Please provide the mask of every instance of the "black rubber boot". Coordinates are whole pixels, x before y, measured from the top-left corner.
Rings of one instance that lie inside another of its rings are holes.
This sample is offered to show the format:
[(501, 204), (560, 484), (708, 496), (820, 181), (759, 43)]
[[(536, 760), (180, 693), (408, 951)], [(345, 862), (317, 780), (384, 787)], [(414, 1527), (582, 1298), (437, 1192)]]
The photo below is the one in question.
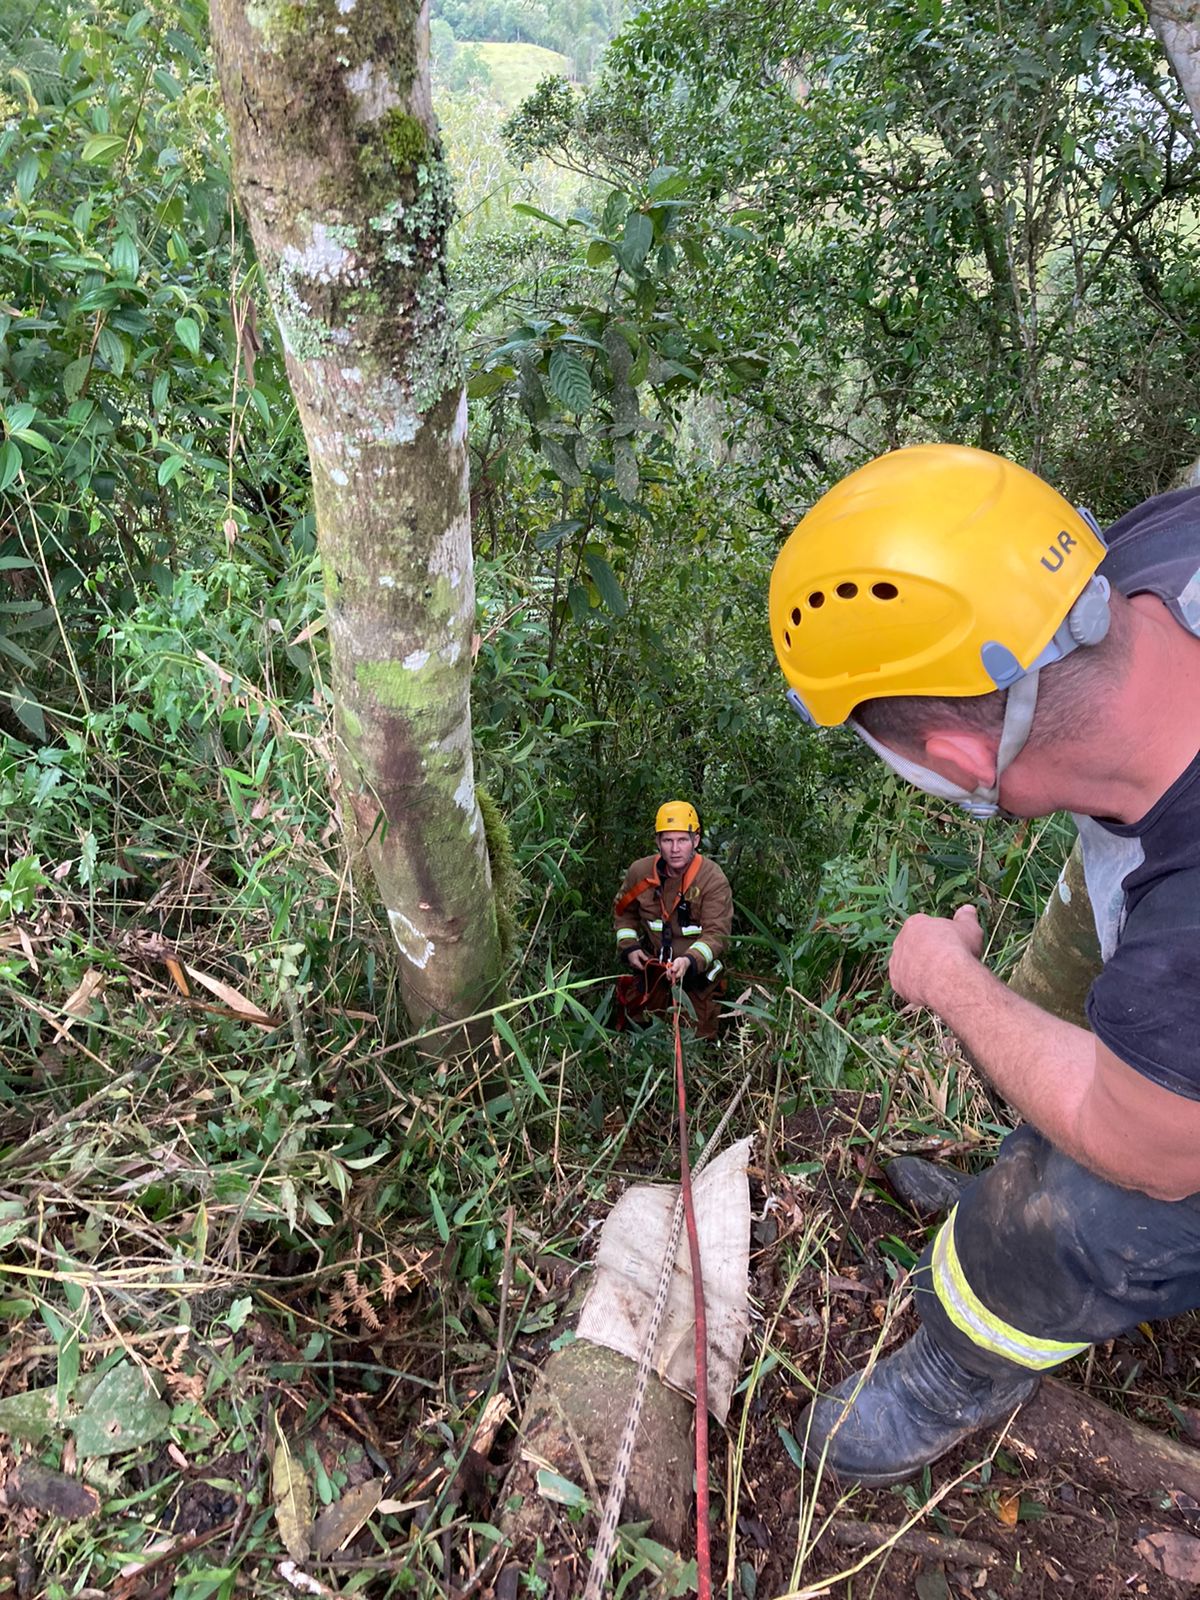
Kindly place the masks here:
[(930, 1218), (945, 1214), (956, 1204), (963, 1190), (971, 1180), (969, 1174), (917, 1156), (898, 1156), (885, 1163), (883, 1169), (886, 1180), (896, 1196), (922, 1218)]
[(1002, 1378), (974, 1375), (935, 1343), (923, 1326), (903, 1348), (880, 1361), (865, 1382), (856, 1374), (813, 1403), (798, 1421), (796, 1430), (810, 1467), (818, 1468), (824, 1451), (824, 1466), (842, 1478), (868, 1486), (888, 1485), (910, 1478), (978, 1430), (1000, 1423), (1037, 1391), (1040, 1376), (1014, 1365)]

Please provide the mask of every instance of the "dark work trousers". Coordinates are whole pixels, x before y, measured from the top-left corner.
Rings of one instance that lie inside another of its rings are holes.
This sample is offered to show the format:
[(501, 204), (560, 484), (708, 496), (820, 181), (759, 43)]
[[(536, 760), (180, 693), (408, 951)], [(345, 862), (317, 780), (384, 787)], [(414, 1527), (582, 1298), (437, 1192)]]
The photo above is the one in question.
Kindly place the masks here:
[[(965, 1279), (986, 1309), (1034, 1339), (1091, 1343), (1115, 1337), (1142, 1322), (1166, 1318), (1200, 1305), (1200, 1194), (1171, 1203), (1113, 1185), (1076, 1164), (1030, 1126), (1021, 1126), (1004, 1140), (995, 1164), (964, 1189), (954, 1217), (953, 1240)], [(979, 1345), (952, 1322), (933, 1287), (932, 1246), (926, 1250), (914, 1274), (917, 1308), (930, 1333), (967, 1369), (988, 1376), (1013, 1376), (1015, 1363)]]

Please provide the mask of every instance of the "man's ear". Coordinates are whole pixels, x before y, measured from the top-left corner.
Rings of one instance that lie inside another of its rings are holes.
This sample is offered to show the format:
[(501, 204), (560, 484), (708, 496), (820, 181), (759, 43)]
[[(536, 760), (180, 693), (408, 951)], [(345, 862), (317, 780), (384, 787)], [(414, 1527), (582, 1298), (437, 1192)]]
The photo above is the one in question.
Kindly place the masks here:
[(997, 744), (984, 733), (971, 730), (931, 732), (924, 739), (924, 752), (929, 765), (962, 787), (971, 790), (981, 786), (990, 786), (996, 778)]

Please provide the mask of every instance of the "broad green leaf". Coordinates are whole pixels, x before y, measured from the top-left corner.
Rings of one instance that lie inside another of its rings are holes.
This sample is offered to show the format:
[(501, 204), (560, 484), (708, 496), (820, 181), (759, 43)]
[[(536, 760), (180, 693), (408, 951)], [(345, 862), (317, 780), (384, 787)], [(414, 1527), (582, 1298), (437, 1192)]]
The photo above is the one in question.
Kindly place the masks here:
[(185, 458), (176, 454), (168, 457), (159, 465), (157, 472), (157, 481), (160, 487), (168, 484), (175, 478), (186, 463)]
[(586, 254), (587, 265), (594, 267), (600, 266), (613, 258), (613, 246), (606, 240), (594, 240), (589, 244)]
[(580, 519), (573, 518), (555, 521), (535, 536), (535, 546), (540, 550), (546, 551), (554, 548), (572, 534), (581, 530), (585, 525)]
[(586, 585), (575, 583), (570, 586), (568, 593), (568, 604), (572, 617), (576, 623), (583, 623), (590, 618), (592, 607), (589, 591)]
[(624, 258), (634, 272), (642, 267), (653, 241), (654, 229), (652, 219), (645, 212), (635, 211), (629, 213), (625, 223), (623, 236)]
[(19, 447), (13, 440), (7, 440), (0, 448), (0, 493), (8, 489), (16, 479), (22, 467), (22, 459)]
[(803, 1453), (793, 1434), (782, 1424), (777, 1424), (777, 1431), (787, 1453), (792, 1462), (799, 1470), (803, 1471), (805, 1466)]
[(13, 430), (13, 436), (43, 453), (53, 453), (55, 447), (45, 436), (36, 430), (26, 427)]
[(334, 1227), (334, 1219), (326, 1209), (310, 1194), (305, 1194), (303, 1198), (303, 1209), (311, 1220), (324, 1227)]
[(127, 353), (125, 344), (121, 337), (105, 325), (100, 329), (97, 341), (98, 353), (112, 374), (119, 377), (125, 372)]
[(200, 348), (200, 331), (198, 323), (192, 317), (184, 316), (176, 319), (174, 326), (176, 335), (182, 345), (195, 357), (199, 356)]
[(119, 276), (136, 280), (139, 270), (140, 261), (137, 247), (133, 239), (128, 234), (123, 234), (118, 237), (113, 246), (110, 259), (113, 269)]
[(605, 607), (614, 617), (621, 618), (628, 614), (628, 603), (614, 572), (606, 559), (595, 550), (589, 549), (584, 551), (584, 561)]
[(166, 1433), (170, 1419), (170, 1406), (160, 1398), (157, 1390), (141, 1368), (128, 1361), (122, 1361), (103, 1375), (72, 1425), (78, 1452), (82, 1457), (103, 1457), (144, 1445), (160, 1438)]
[[(21, 692), (15, 692), (11, 702), (12, 709), (20, 721), (33, 735), (35, 739), (44, 744), (48, 736), (48, 729), (41, 706)], [(10, 640), (4, 641), (10, 652), (15, 649)], [(32, 662), (26, 657), (24, 663), (33, 666)]]
[(17, 164), (15, 176), (15, 183), (18, 194), (22, 200), (27, 201), (31, 198), (36, 187), (39, 175), (39, 165), (37, 156), (31, 152), (23, 156)]
[[(36, 665), (31, 657), (2, 632), (0, 632), (0, 654), (6, 655), (28, 669), (35, 669)], [(44, 722), (40, 722), (40, 709), (39, 718), (40, 725), (44, 728)]]
[(163, 410), (166, 404), (169, 392), (170, 382), (169, 373), (163, 372), (157, 375), (152, 386), (151, 396), (154, 409), (159, 412)]
[(18, 1201), (0, 1202), (0, 1249), (6, 1247), (27, 1230), (28, 1222), (24, 1214), (23, 1208)]
[(585, 412), (590, 405), (592, 396), (591, 382), (586, 368), (579, 358), (560, 346), (551, 353), (549, 365), (549, 379), (553, 391), (569, 410), (577, 414)]
[(123, 151), (126, 145), (126, 139), (122, 136), (106, 134), (96, 134), (85, 140), (81, 154), (83, 162), (100, 164), (113, 161), (119, 153)]
[(567, 487), (576, 488), (582, 484), (582, 475), (574, 457), (558, 440), (544, 436), (541, 440), (542, 453), (558, 477)]
[(515, 374), (513, 367), (500, 366), (473, 374), (466, 386), (469, 400), (487, 397), (503, 388)]
[(648, 184), (649, 193), (657, 200), (663, 200), (673, 197), (687, 188), (690, 180), (688, 174), (666, 166), (651, 174)]
[(23, 402), (7, 408), (4, 414), (4, 420), (6, 428), (9, 433), (14, 433), (21, 429), (28, 427), (36, 415), (36, 409), (33, 405)]
[(68, 400), (73, 400), (79, 397), (91, 366), (91, 359), (86, 355), (73, 360), (63, 371), (62, 380), (64, 392)]
[(34, 1444), (39, 1442), (56, 1427), (57, 1412), (55, 1403), (56, 1391), (54, 1385), (8, 1396), (0, 1400), (0, 1431)]

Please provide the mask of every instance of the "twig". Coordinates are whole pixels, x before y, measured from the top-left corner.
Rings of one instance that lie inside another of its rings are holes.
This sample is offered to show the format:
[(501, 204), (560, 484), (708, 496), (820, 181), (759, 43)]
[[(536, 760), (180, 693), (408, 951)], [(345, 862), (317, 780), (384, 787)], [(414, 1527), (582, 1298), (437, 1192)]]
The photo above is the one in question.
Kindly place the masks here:
[(994, 1547), (980, 1542), (920, 1529), (903, 1530), (879, 1523), (847, 1520), (833, 1520), (827, 1525), (826, 1535), (832, 1543), (842, 1548), (859, 1549), (878, 1549), (888, 1546), (911, 1554), (939, 1559), (970, 1567), (993, 1566), (1001, 1560), (1001, 1553)]
[(511, 1283), (512, 1263), (512, 1245), (515, 1215), (515, 1209), (511, 1204), (507, 1209), (505, 1217), (505, 1240), (500, 1285), (500, 1299), (497, 1333), (496, 1375), (498, 1377), (505, 1358), (507, 1313)]

